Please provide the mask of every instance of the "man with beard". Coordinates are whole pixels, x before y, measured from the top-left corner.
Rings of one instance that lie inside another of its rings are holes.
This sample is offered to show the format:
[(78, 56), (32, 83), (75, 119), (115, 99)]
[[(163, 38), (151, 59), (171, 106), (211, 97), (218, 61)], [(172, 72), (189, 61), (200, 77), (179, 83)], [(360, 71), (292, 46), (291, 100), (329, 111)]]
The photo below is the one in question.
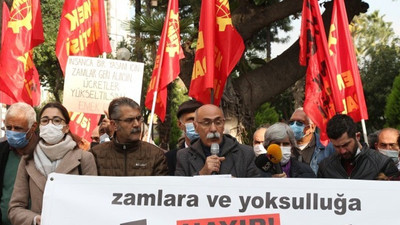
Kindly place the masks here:
[(367, 145), (363, 145), (358, 141), (361, 133), (357, 132), (356, 133), (357, 127), (352, 118), (346, 115), (336, 115), (328, 121), (327, 128), (327, 134), (335, 149), (336, 153), (321, 161), (318, 172), (318, 177), (327, 178), (335, 178), (358, 179), (370, 180), (379, 179), (389, 180), (398, 178), (398, 170), (393, 161), (388, 157), (376, 151), (371, 149)]
[(141, 130), (141, 124), (143, 120), (140, 106), (132, 99), (125, 97), (121, 97), (112, 100), (109, 106), (108, 111), (110, 118), (111, 127), (115, 127), (115, 131), (112, 140), (95, 146), (91, 149), (96, 161), (99, 176), (150, 176), (165, 175), (168, 173), (166, 159), (163, 150), (152, 144), (140, 140)]
[[(202, 106), (196, 110), (195, 114), (194, 127), (200, 138), (195, 141), (187, 148), (180, 150), (177, 155), (177, 165), (175, 173), (176, 176), (210, 175), (213, 174), (230, 174), (235, 177), (251, 177), (258, 176), (258, 171), (254, 163), (255, 157), (254, 152), (250, 146), (239, 144), (235, 138), (227, 134), (223, 134), (225, 122), (224, 114), (221, 109), (214, 105), (209, 104)], [(217, 151), (213, 152), (216, 147)]]

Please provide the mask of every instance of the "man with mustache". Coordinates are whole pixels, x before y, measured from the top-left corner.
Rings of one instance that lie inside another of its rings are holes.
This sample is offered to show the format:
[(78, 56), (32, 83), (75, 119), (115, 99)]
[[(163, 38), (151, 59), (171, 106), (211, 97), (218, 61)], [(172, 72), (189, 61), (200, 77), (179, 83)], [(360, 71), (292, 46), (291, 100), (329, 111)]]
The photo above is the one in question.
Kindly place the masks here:
[(141, 124), (143, 120), (140, 106), (132, 99), (125, 97), (122, 97), (112, 100), (109, 106), (108, 111), (110, 118), (111, 127), (115, 128), (113, 140), (97, 145), (90, 150), (94, 155), (97, 165), (98, 175), (103, 176), (149, 176), (166, 175), (168, 171), (166, 159), (163, 150), (152, 144), (140, 140), (141, 130)]
[[(177, 164), (175, 174), (177, 176), (212, 175), (213, 174), (230, 174), (235, 177), (251, 177), (258, 176), (258, 171), (254, 163), (255, 157), (254, 152), (250, 146), (239, 144), (235, 138), (227, 134), (223, 134), (224, 130), (225, 120), (222, 110), (214, 105), (208, 104), (202, 106), (196, 110), (195, 114), (194, 127), (200, 138), (195, 141), (189, 147), (179, 151), (177, 157)], [(211, 146), (214, 142), (218, 145), (219, 153), (213, 155), (211, 152)]]

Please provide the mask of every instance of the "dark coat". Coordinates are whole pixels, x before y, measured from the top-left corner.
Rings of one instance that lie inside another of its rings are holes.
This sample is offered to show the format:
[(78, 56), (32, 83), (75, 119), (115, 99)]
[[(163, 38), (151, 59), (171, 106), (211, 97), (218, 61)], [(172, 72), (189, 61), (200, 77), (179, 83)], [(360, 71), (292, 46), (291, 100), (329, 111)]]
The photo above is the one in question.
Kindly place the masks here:
[[(305, 163), (298, 161), (295, 157), (291, 157), (290, 160), (291, 166), (290, 164), (289, 178), (316, 178), (316, 176), (310, 166)], [(268, 172), (263, 172), (265, 171), (260, 170), (260, 173), (262, 177), (272, 177), (272, 174)]]
[[(255, 158), (254, 152), (251, 146), (239, 144), (236, 139), (229, 135), (225, 134), (223, 137), (223, 141), (220, 147), (220, 157), (225, 157), (225, 160), (221, 162), (220, 174), (230, 174), (235, 177), (253, 177), (260, 176), (254, 162)], [(195, 140), (189, 148), (181, 149), (177, 154), (177, 162), (175, 174), (177, 176), (189, 176), (198, 175), (200, 170), (203, 168), (206, 160), (206, 156), (203, 149), (204, 147), (200, 139)]]
[(167, 175), (168, 172), (166, 159), (163, 150), (156, 146), (147, 142), (139, 141), (127, 144), (121, 144), (116, 142), (116, 137), (112, 141), (106, 142), (95, 146), (89, 151), (93, 153), (95, 158), (99, 177), (100, 176), (154, 176)]
[(341, 162), (341, 157), (336, 153), (325, 159), (320, 163), (318, 173), (318, 177), (323, 178), (339, 178), (356, 179), (373, 180), (377, 177), (379, 173), (384, 173), (387, 177), (396, 179), (399, 172), (393, 160), (375, 150), (371, 149), (369, 149), (365, 144), (359, 153), (354, 160), (354, 168), (349, 177), (346, 171)]
[(176, 148), (165, 153), (166, 159), (167, 159), (168, 171), (168, 175), (170, 176), (174, 176), (176, 168), (177, 158), (177, 152), (180, 150), (185, 148), (185, 139), (182, 139), (184, 140), (180, 142), (182, 143), (178, 143), (177, 148)]
[[(7, 141), (4, 141), (0, 143), (0, 200), (2, 196), (3, 184), (5, 169), (7, 162), (8, 157), (10, 150), (11, 152), (10, 147)], [(2, 220), (1, 222), (2, 214), (1, 209), (0, 211), (0, 225), (2, 225)], [(6, 213), (8, 212), (3, 212)]]

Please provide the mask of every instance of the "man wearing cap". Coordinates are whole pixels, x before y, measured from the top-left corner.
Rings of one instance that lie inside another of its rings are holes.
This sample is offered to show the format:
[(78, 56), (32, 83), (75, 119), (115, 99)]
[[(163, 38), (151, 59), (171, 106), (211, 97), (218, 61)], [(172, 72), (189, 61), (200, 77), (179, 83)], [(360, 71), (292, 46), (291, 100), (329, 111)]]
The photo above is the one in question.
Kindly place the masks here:
[(174, 175), (177, 161), (176, 158), (177, 152), (181, 149), (185, 148), (189, 146), (191, 142), (199, 137), (197, 133), (194, 128), (193, 121), (194, 121), (195, 111), (203, 104), (195, 100), (187, 100), (180, 105), (177, 112), (177, 116), (178, 120), (177, 123), (178, 127), (182, 130), (183, 134), (183, 138), (179, 142), (176, 148), (170, 151), (166, 152), (166, 156), (168, 165), (168, 174), (172, 176)]
[(181, 150), (177, 154), (177, 161), (175, 175), (180, 176), (208, 175), (217, 174), (229, 174), (234, 177), (254, 177), (259, 175), (259, 174), (254, 162), (255, 156), (254, 152), (250, 146), (240, 144), (236, 139), (228, 134), (224, 134), (225, 117), (221, 109), (214, 105), (208, 104), (202, 106), (196, 110), (195, 114), (194, 125), (196, 131), (199, 135), (199, 138), (193, 141), (189, 147)]

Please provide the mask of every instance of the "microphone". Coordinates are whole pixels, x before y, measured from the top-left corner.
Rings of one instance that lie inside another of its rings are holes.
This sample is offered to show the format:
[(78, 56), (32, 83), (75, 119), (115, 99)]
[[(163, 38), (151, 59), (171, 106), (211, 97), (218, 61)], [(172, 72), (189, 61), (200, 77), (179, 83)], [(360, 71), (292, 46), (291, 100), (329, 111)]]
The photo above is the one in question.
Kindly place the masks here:
[(282, 158), (282, 151), (279, 145), (275, 144), (272, 144), (268, 146), (266, 154), (262, 154), (256, 157), (255, 162), (256, 166), (260, 169), (266, 172), (274, 174), (278, 174), (282, 173), (282, 169), (280, 163), (280, 162)]
[(210, 149), (211, 155), (218, 155), (219, 153), (219, 144), (217, 143), (212, 143)]
[[(210, 149), (211, 155), (217, 155), (218, 157), (219, 151), (219, 144), (217, 143), (212, 143)], [(213, 171), (212, 174), (213, 175), (217, 174), (217, 172), (215, 171)]]

